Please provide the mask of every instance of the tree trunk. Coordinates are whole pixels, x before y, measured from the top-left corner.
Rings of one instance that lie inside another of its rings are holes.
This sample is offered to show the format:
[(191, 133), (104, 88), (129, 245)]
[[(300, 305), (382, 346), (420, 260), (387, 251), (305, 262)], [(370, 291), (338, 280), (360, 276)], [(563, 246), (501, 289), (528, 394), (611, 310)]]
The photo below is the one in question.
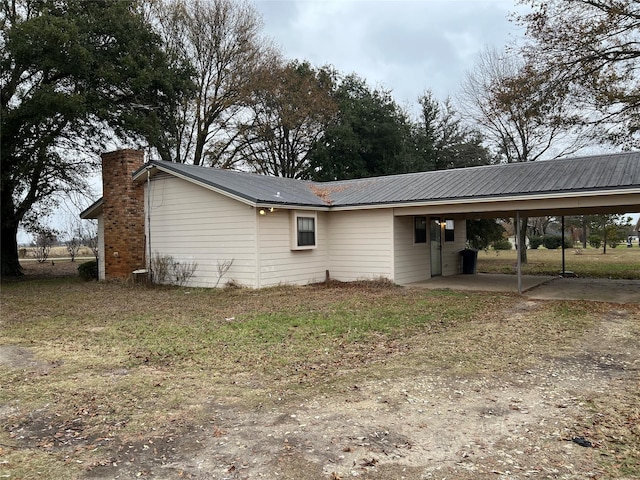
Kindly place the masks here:
[(14, 218), (13, 212), (3, 211), (2, 216), (0, 236), (0, 258), (1, 277), (12, 276), (14, 277), (23, 275), (22, 268), (19, 262), (17, 240), (17, 236), (19, 221)]
[(521, 223), (520, 228), (519, 251), (520, 258), (521, 264), (527, 264), (527, 247), (526, 245), (527, 233), (528, 217), (521, 217), (520, 220)]

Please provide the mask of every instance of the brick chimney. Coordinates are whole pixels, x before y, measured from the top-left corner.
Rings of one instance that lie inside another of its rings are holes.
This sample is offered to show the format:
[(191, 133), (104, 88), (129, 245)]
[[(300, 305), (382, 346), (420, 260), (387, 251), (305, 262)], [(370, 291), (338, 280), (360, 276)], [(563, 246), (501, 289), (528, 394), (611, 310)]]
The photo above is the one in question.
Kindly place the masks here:
[(144, 194), (142, 186), (135, 185), (132, 180), (132, 174), (144, 165), (144, 155), (142, 151), (127, 149), (102, 154), (103, 203), (105, 279), (128, 279), (134, 270), (145, 268), (145, 256)]

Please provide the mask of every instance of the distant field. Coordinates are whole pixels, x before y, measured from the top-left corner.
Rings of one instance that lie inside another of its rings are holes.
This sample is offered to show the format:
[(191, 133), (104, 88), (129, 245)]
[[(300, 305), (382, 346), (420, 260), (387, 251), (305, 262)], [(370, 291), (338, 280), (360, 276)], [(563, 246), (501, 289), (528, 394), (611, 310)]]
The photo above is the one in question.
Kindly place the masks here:
[[(631, 248), (627, 248), (626, 245), (607, 249), (607, 253), (603, 254), (601, 249), (565, 249), (565, 269), (572, 272), (581, 277), (631, 279), (640, 279), (640, 248), (635, 245)], [(540, 275), (557, 275), (562, 269), (562, 250), (537, 249), (527, 251), (528, 263), (522, 266), (523, 274)], [(478, 272), (485, 273), (516, 273), (517, 254), (516, 250), (506, 251), (490, 251), (480, 251), (478, 255)]]
[[(19, 250), (19, 255), (20, 259), (28, 260), (32, 259), (33, 260), (37, 259), (37, 255), (35, 247), (20, 247)], [(65, 246), (53, 246), (50, 252), (48, 258), (64, 258), (69, 257), (69, 252)], [(92, 251), (87, 247), (81, 247), (76, 257), (93, 257)]]

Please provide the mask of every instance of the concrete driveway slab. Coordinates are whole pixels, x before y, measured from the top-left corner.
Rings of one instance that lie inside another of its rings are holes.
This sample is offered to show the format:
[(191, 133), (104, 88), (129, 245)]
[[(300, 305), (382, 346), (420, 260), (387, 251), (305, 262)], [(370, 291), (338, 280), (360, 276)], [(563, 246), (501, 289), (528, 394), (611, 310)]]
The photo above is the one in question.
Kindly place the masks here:
[[(445, 289), (475, 291), (510, 292), (518, 292), (518, 287), (517, 276), (504, 274), (487, 274), (479, 273), (477, 274), (463, 274), (448, 276), (433, 277), (427, 281), (410, 284), (406, 287), (414, 287), (432, 289)], [(526, 291), (550, 281), (556, 278), (551, 276), (540, 276), (522, 275), (522, 290)]]
[[(603, 301), (601, 302), (640, 304), (640, 280), (575, 278), (523, 275), (522, 280), (523, 295), (532, 299), (574, 300)], [(502, 274), (481, 274), (465, 275), (461, 274), (451, 276), (435, 277), (423, 282), (414, 283), (406, 286), (410, 288), (444, 289), (468, 291), (507, 292), (518, 293), (517, 276)]]
[(530, 299), (557, 299), (580, 300), (598, 301), (624, 304), (625, 303), (640, 304), (640, 280), (608, 279), (570, 278), (557, 277), (524, 293)]

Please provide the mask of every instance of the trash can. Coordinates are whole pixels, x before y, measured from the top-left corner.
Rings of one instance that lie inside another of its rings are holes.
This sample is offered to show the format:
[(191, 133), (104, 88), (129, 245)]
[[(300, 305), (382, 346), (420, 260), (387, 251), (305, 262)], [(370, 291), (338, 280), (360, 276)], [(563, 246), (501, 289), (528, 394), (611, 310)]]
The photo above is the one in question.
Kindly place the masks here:
[(473, 249), (465, 249), (460, 252), (462, 259), (462, 274), (475, 274), (477, 266), (477, 257), (478, 251)]

